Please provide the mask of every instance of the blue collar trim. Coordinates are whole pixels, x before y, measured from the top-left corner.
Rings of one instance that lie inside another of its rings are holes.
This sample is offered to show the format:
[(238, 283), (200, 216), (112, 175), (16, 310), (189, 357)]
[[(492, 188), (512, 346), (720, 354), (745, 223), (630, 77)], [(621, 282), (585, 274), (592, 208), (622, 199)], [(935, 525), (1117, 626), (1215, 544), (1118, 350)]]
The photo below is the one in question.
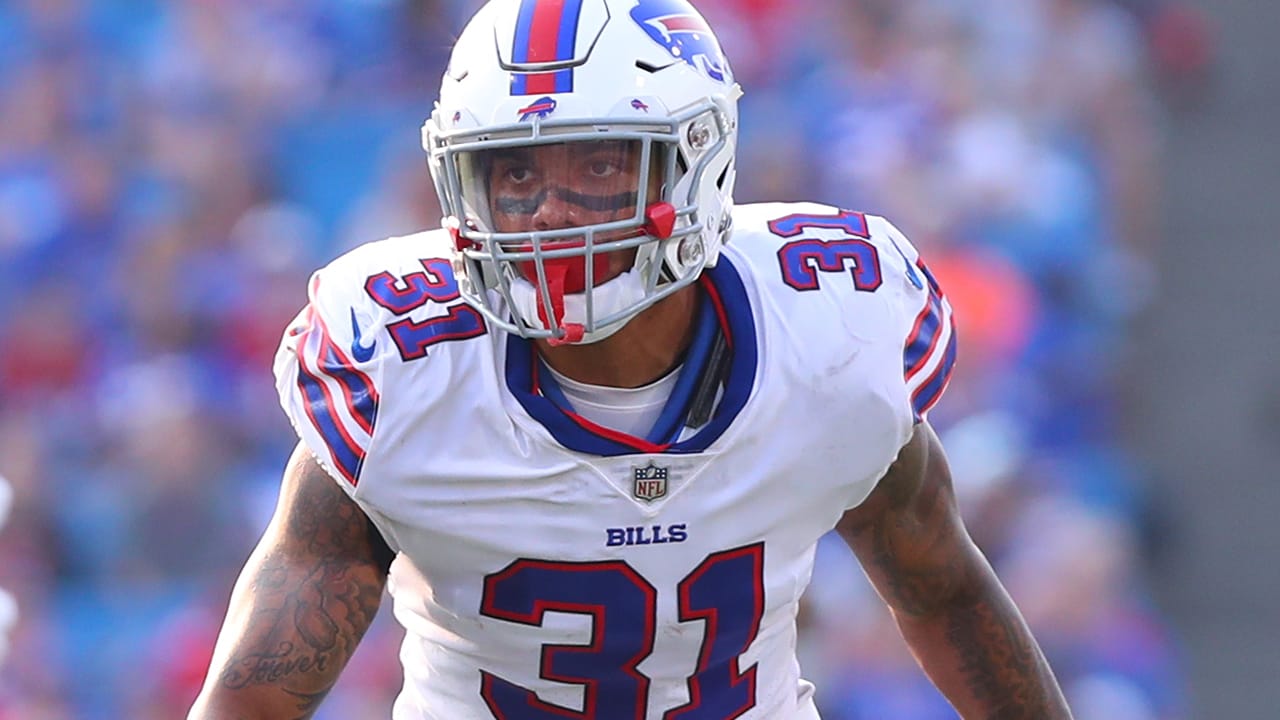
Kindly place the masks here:
[[(508, 388), (528, 413), (545, 427), (560, 444), (574, 451), (603, 456), (658, 453), (685, 454), (703, 452), (724, 433), (745, 406), (754, 384), (758, 361), (757, 336), (750, 302), (740, 275), (730, 260), (722, 255), (717, 265), (703, 273), (703, 296), (695, 337), (675, 388), (653, 429), (645, 439), (596, 426), (573, 414), (558, 385), (542, 365), (532, 342), (511, 333), (507, 338), (506, 379)], [(721, 399), (709, 422), (689, 438), (679, 442), (671, 442), (679, 434), (698, 380), (703, 376), (711, 348), (718, 333), (723, 333), (730, 347), (730, 365)]]

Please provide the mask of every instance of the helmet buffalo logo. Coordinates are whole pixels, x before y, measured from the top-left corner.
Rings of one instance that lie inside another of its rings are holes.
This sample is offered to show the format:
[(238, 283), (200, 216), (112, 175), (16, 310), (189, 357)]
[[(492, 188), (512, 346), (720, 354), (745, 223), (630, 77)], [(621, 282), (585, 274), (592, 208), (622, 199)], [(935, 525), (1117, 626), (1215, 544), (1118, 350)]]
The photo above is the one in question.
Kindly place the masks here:
[(556, 101), (550, 97), (542, 97), (529, 105), (517, 111), (520, 115), (520, 121), (525, 121), (535, 116), (539, 118), (545, 118), (551, 114), (556, 109), (557, 105)]
[(728, 64), (710, 28), (700, 16), (684, 0), (640, 0), (630, 13), (633, 20), (639, 24), (652, 39), (662, 45), (674, 57), (702, 71), (715, 80), (725, 82), (729, 71)]
[(649, 112), (649, 106), (639, 99), (634, 99), (630, 101), (630, 106), (634, 109), (645, 112)]

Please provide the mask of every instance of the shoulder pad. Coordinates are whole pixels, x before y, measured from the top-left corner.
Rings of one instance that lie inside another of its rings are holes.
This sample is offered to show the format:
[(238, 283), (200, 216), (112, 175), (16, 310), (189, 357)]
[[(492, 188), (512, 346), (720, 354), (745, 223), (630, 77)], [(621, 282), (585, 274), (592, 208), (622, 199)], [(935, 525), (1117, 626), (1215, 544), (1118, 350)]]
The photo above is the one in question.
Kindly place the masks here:
[(815, 203), (769, 203), (735, 207), (733, 235), (726, 248), (753, 264), (766, 289), (798, 317), (807, 308), (825, 307), (844, 317), (846, 324), (861, 324), (855, 331), (860, 337), (869, 335), (901, 346), (903, 377), (913, 416), (918, 423), (939, 399), (951, 375), (956, 355), (956, 336), (951, 306), (914, 245), (886, 218)]
[(920, 421), (941, 397), (950, 379), (957, 356), (956, 321), (949, 301), (919, 252), (900, 230), (887, 220), (877, 216), (867, 216), (872, 237), (883, 250), (891, 249), (892, 253), (882, 251), (882, 265), (886, 273), (899, 272), (907, 281), (902, 287), (904, 291), (902, 297), (910, 322), (904, 334), (903, 349), (904, 378), (915, 418)]
[(375, 434), (384, 379), (391, 367), (425, 356), (427, 346), (447, 332), (447, 340), (484, 334), (485, 328), (479, 314), (464, 305), (443, 306), (459, 297), (449, 260), (448, 233), (433, 231), (366, 244), (346, 253), (312, 275), (308, 285), (308, 303), (286, 328), (275, 357), (274, 368), (279, 399), (298, 435), (324, 468), (352, 492)]

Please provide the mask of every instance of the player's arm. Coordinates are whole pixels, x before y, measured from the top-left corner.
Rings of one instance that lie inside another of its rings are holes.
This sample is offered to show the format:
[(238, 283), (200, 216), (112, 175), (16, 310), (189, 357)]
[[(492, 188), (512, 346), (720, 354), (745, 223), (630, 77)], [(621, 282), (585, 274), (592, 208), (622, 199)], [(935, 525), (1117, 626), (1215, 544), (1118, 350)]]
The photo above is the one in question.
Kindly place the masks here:
[(363, 511), (336, 484), (301, 445), (289, 460), (276, 513), (237, 581), (205, 683), (189, 715), (189, 720), (236, 720), (309, 718), (334, 684), (378, 610), (392, 554)]
[(965, 719), (977, 720), (1064, 720), (1071, 716), (1055, 677), (1021, 615), (963, 525), (955, 500), (948, 465), (940, 443), (929, 425), (922, 421), (892, 467), (862, 504), (846, 512), (836, 528), (856, 554), (878, 592), (888, 604), (906, 642), (926, 673)]

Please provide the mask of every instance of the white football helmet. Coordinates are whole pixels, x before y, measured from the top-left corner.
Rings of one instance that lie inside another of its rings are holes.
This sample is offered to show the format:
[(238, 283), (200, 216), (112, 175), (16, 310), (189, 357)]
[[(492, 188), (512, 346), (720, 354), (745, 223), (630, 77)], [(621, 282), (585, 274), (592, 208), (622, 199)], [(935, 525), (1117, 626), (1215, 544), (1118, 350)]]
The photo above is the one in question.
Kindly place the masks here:
[[(453, 262), (461, 295), (495, 326), (528, 338), (546, 338), (555, 343), (591, 343), (608, 336), (650, 305), (695, 281), (704, 268), (714, 265), (730, 225), (740, 90), (716, 39), (702, 17), (685, 0), (491, 0), (475, 15), (457, 40), (434, 112), (421, 132), (435, 185), (458, 251)], [(497, 232), (488, 195), (488, 170), (496, 153), (533, 145), (581, 144), (620, 140), (639, 155), (639, 187), (621, 196), (631, 212), (625, 218), (599, 223), (526, 232)], [(631, 271), (597, 286), (592, 277), (602, 254), (636, 249)], [(563, 282), (566, 264), (585, 280), (567, 285)]]

